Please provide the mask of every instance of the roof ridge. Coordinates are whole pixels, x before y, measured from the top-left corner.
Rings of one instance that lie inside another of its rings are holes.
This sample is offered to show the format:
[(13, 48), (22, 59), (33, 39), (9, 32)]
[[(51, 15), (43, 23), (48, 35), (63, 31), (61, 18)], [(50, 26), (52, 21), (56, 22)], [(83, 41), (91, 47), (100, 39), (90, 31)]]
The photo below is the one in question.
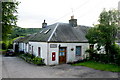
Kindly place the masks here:
[(58, 22), (52, 33), (48, 39), (48, 43), (50, 41), (57, 28), (59, 24)]

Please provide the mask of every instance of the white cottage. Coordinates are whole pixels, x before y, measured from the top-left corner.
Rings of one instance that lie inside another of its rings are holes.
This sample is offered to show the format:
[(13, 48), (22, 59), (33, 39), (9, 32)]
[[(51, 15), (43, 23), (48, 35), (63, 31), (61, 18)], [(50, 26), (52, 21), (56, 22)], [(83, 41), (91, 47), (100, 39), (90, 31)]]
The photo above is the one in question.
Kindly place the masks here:
[(23, 49), (24, 53), (29, 53), (29, 41), (32, 37), (36, 35), (36, 33), (33, 34), (29, 35), (26, 36), (26, 38), (25, 36), (23, 41), (24, 49), (24, 51)]
[(20, 52), (29, 53), (29, 43), (28, 43), (31, 38), (37, 34), (35, 32), (34, 34), (28, 35), (24, 37), (21, 37), (15, 40), (14, 40), (13, 44), (13, 48), (15, 51), (16, 52)]
[(44, 63), (47, 65), (53, 65), (57, 64), (73, 62), (77, 61), (82, 60), (86, 57), (85, 51), (89, 48), (89, 44), (87, 38), (86, 40), (85, 36), (89, 27), (78, 25), (77, 24), (77, 19), (74, 19), (73, 15), (69, 21), (69, 23), (57, 23), (47, 26), (47, 25), (44, 20), (43, 27), (34, 37), (32, 37), (29, 41), (29, 46), (30, 48), (29, 53), (33, 54), (33, 55), (41, 57), (43, 60), (44, 58)]
[(13, 44), (13, 48), (15, 52), (25, 51), (24, 50), (24, 45), (23, 41), (24, 37), (21, 37), (19, 38), (15, 40), (14, 40)]

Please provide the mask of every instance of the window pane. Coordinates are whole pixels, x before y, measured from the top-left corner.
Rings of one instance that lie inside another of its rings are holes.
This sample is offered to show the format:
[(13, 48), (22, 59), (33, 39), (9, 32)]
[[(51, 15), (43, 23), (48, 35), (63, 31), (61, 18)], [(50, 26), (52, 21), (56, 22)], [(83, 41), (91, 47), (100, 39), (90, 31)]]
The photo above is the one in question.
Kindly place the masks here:
[(65, 51), (65, 49), (60, 49), (60, 51)]
[(60, 56), (65, 56), (65, 52), (60, 52)]
[(81, 46), (77, 46), (76, 49), (76, 54), (77, 56), (81, 56)]

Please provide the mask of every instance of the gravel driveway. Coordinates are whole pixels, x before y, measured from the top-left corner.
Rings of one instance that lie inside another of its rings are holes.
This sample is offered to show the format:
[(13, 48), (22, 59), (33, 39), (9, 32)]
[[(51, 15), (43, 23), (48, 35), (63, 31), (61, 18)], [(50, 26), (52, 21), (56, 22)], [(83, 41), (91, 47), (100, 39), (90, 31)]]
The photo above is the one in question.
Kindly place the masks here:
[(95, 70), (91, 68), (80, 66), (72, 66), (68, 64), (65, 64), (53, 66), (38, 66), (31, 64), (27, 63), (23, 60), (17, 57), (3, 57), (2, 60), (3, 64), (2, 62), (2, 77), (5, 78), (118, 78), (118, 73), (106, 71)]

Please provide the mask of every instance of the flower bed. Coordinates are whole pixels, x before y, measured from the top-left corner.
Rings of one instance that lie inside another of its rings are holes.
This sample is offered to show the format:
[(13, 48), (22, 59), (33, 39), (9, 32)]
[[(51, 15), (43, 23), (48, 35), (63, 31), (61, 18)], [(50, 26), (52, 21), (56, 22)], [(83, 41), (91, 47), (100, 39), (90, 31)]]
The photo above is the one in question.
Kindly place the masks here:
[(25, 54), (20, 54), (19, 57), (26, 61), (26, 62), (38, 65), (45, 65), (42, 58), (36, 57), (33, 55), (27, 53)]

